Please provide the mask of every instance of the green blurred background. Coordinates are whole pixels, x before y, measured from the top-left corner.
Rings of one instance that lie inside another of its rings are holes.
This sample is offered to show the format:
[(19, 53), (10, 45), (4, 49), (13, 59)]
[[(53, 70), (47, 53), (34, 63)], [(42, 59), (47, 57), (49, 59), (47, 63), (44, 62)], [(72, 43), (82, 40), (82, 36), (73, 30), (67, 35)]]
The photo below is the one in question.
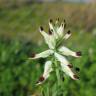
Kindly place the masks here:
[[(62, 0), (60, 0), (61, 2), (58, 0), (53, 0), (52, 2), (48, 2), (48, 0), (44, 0), (47, 2), (41, 1), (43, 0), (38, 1), (34, 0), (0, 0), (0, 96), (41, 96), (39, 93), (39, 88), (36, 88), (35, 85), (36, 82), (43, 71), (44, 63), (45, 59), (41, 59), (33, 61), (28, 60), (27, 58), (34, 52), (40, 52), (43, 50), (47, 49), (47, 45), (45, 44), (41, 35), (38, 30), (39, 26), (41, 25), (45, 27), (46, 31), (48, 30), (48, 22), (51, 17), (54, 20), (59, 17), (61, 21), (66, 18), (67, 25), (67, 29), (70, 29), (72, 32), (72, 36), (63, 44), (75, 51), (77, 50), (81, 50), (83, 55), (80, 59), (76, 59), (72, 57), (69, 58), (70, 62), (75, 66), (73, 67), (78, 67), (81, 69), (79, 75), (80, 73), (80, 80), (78, 81), (74, 81), (67, 77), (64, 83), (65, 91), (65, 95), (63, 96), (96, 96), (96, 7), (95, 0), (87, 0), (80, 2), (80, 0), (69, 0), (65, 2)], [(59, 95), (62, 96), (64, 95)]]

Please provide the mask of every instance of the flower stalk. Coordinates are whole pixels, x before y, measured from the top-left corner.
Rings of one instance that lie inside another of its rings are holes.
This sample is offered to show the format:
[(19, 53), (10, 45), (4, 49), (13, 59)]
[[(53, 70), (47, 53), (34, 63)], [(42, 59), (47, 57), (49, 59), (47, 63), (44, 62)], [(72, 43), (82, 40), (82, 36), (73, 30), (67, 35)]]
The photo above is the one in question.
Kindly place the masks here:
[(55, 66), (56, 70), (55, 68), (57, 80), (58, 84), (59, 87), (60, 85), (60, 80), (61, 82), (60, 75), (60, 69), (59, 71), (57, 60), (56, 59), (54, 60)]

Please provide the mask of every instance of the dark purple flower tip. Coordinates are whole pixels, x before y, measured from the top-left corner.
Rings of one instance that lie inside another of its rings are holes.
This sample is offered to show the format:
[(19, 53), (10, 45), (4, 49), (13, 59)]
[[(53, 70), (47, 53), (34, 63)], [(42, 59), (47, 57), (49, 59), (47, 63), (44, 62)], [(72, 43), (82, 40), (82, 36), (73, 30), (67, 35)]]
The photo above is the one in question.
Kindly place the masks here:
[(52, 21), (54, 20), (50, 19), (50, 23), (54, 22)]
[(43, 31), (44, 30), (42, 26), (40, 26), (40, 30)]
[(77, 57), (78, 56), (82, 56), (82, 54), (79, 50), (78, 52), (76, 52)]
[(52, 29), (50, 30), (49, 28), (49, 33), (48, 31), (49, 35), (52, 35), (53, 30)]
[(73, 68), (73, 65), (71, 64), (66, 65), (70, 68)]
[(33, 58), (37, 55), (34, 53), (32, 53), (31, 56)]
[(62, 27), (64, 26), (63, 22), (62, 25), (61, 23)]
[(75, 70), (79, 72), (80, 70), (80, 68), (76, 67)]
[(62, 81), (66, 80), (64, 79), (66, 78), (62, 77)]
[(80, 78), (76, 75), (74, 75), (72, 76), (76, 79), (78, 79)]
[(40, 82), (44, 81), (44, 77), (42, 75), (39, 79), (39, 83)]
[(59, 18), (55, 19), (58, 21), (59, 21)]
[(72, 31), (68, 30), (67, 34), (71, 34), (71, 32)]
[(66, 28), (66, 24), (64, 24), (64, 28)]
[(44, 77), (42, 75), (37, 82), (36, 83), (36, 84), (40, 83), (44, 81)]

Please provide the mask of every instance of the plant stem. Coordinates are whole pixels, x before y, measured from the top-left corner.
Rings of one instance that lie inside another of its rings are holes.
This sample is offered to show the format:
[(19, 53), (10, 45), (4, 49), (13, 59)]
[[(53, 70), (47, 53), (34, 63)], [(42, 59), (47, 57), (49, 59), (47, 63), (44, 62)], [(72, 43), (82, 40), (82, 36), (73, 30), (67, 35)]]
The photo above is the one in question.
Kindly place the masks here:
[(48, 82), (47, 88), (46, 92), (47, 90), (46, 95), (47, 96), (49, 96), (50, 92), (49, 88), (49, 84)]
[(56, 73), (57, 78), (58, 86), (60, 86), (60, 80), (61, 82), (60, 77), (60, 72), (58, 66), (56, 58), (55, 60), (56, 72)]

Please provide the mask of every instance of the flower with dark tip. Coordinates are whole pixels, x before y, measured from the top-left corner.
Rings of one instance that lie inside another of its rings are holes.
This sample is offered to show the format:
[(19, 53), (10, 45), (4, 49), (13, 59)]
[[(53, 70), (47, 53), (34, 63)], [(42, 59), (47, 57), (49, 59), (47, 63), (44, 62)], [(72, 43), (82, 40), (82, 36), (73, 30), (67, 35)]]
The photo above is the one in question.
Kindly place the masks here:
[(70, 34), (71, 33), (69, 29), (67, 33)]
[[(56, 59), (56, 60), (60, 62), (60, 67), (63, 72), (67, 75), (70, 76), (73, 80), (77, 80), (80, 78), (72, 71), (73, 65), (66, 59), (65, 55), (66, 56), (80, 57), (82, 55), (80, 51), (75, 52), (66, 47), (61, 45), (63, 43), (58, 41), (60, 41), (67, 40), (71, 35), (71, 31), (69, 30), (64, 34), (66, 23), (64, 19), (60, 26), (58, 25), (59, 19), (56, 20), (55, 26), (53, 25), (53, 21), (54, 20), (50, 19), (49, 24), (49, 28), (50, 28), (48, 33), (45, 32), (43, 27), (41, 26), (39, 29), (40, 32), (44, 38), (46, 44), (48, 45), (49, 49), (46, 50), (42, 52), (37, 54), (33, 54), (31, 58), (30, 59), (46, 58), (50, 56), (50, 55)], [(45, 65), (43, 74), (39, 79), (37, 83), (37, 85), (42, 84), (50, 75), (50, 74), (54, 69), (52, 67), (53, 62), (50, 60), (49, 60), (45, 62)]]
[(68, 65), (69, 68), (73, 68), (73, 65), (71, 64)]
[(81, 56), (82, 55), (80, 51), (76, 52), (77, 57), (78, 56)]
[(80, 68), (76, 67), (75, 69), (78, 73), (80, 70)]
[(48, 31), (49, 35), (52, 35), (53, 30), (50, 30), (49, 28), (49, 33)]
[(34, 52), (33, 54), (32, 52), (31, 57), (34, 58), (36, 54)]

